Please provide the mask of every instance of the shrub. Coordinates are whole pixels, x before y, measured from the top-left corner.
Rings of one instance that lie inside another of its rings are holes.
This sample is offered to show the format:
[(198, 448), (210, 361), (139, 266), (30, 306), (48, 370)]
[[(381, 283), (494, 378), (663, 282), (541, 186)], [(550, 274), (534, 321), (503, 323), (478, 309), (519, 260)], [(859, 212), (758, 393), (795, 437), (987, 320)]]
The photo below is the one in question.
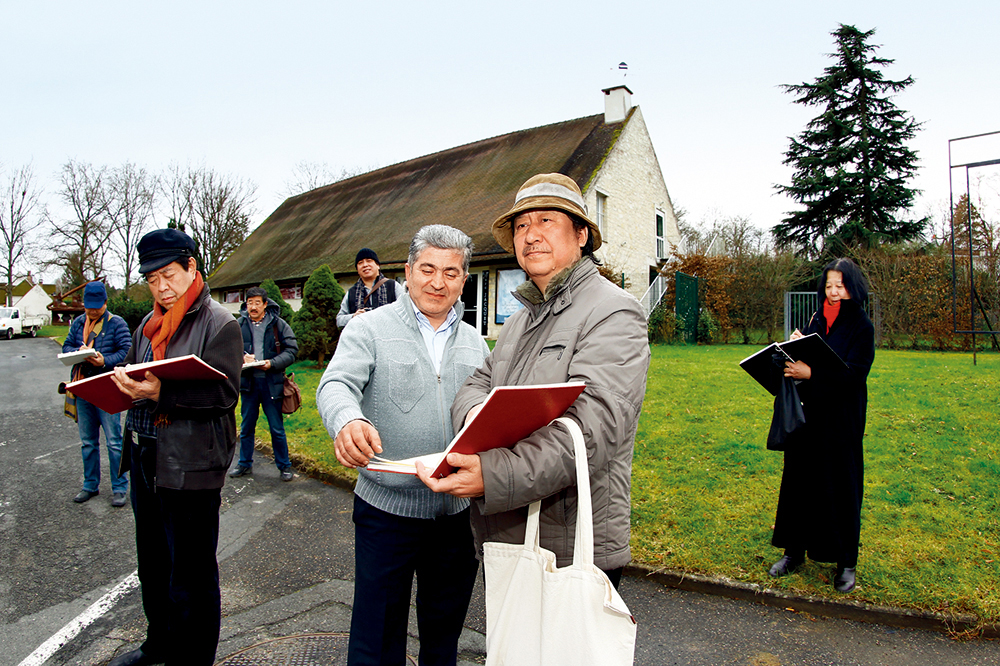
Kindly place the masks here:
[(336, 316), (344, 296), (344, 290), (334, 279), (331, 269), (325, 264), (320, 266), (313, 272), (304, 285), (302, 306), (290, 322), (299, 345), (299, 358), (316, 358), (319, 365), (323, 365), (327, 357), (334, 353), (339, 335), (339, 331), (336, 322)]
[(708, 308), (702, 308), (699, 314), (697, 332), (697, 341), (704, 344), (711, 344), (719, 340), (720, 327), (718, 322), (711, 312)]
[[(141, 322), (144, 317), (153, 309), (153, 301), (151, 297), (146, 300), (139, 301), (135, 301), (122, 293), (118, 293), (108, 298), (107, 307), (110, 312), (123, 318), (126, 322), (130, 331), (134, 332), (136, 328)], [(146, 288), (147, 296), (150, 291)]]
[(650, 315), (648, 322), (648, 334), (650, 342), (656, 343), (675, 344), (683, 341), (683, 335), (684, 325), (683, 318), (679, 317), (673, 309), (666, 305), (661, 300)]
[(279, 317), (289, 323), (294, 315), (294, 312), (290, 305), (285, 301), (281, 295), (280, 290), (274, 282), (270, 278), (262, 282), (260, 286), (267, 292), (269, 298), (279, 305)]

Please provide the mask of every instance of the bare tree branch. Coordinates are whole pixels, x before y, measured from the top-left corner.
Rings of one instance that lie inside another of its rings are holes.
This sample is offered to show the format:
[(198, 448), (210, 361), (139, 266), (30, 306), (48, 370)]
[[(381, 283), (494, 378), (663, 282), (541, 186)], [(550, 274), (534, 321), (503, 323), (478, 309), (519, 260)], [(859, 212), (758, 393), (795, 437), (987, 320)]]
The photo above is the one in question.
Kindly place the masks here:
[(63, 277), (71, 284), (82, 284), (89, 276), (98, 277), (104, 274), (104, 260), (109, 248), (111, 226), (106, 216), (108, 199), (105, 193), (106, 168), (71, 160), (64, 165), (60, 175), (61, 198), (73, 211), (75, 219), (59, 222), (51, 221), (54, 248), (58, 256), (49, 263), (63, 269)]
[(284, 190), (280, 194), (286, 197), (295, 196), (311, 190), (372, 171), (378, 167), (357, 167), (351, 168), (343, 167), (338, 170), (325, 162), (311, 162), (304, 160), (297, 163), (292, 169), (291, 177), (285, 182)]
[(251, 215), (255, 212), (254, 207), (257, 186), (251, 182), (235, 176), (221, 174), (209, 169), (202, 168), (194, 174), (188, 232), (197, 243), (202, 257), (205, 275), (210, 275), (245, 239), (248, 234)]
[(108, 175), (105, 191), (106, 200), (106, 214), (110, 223), (113, 240), (111, 251), (121, 264), (124, 276), (126, 293), (132, 282), (133, 273), (137, 267), (137, 246), (139, 241), (146, 232), (153, 217), (154, 204), (158, 183), (157, 177), (147, 172), (145, 168), (126, 162), (120, 167), (112, 170)]
[(12, 305), (12, 291), (16, 268), (30, 247), (32, 233), (39, 227), (43, 219), (44, 209), (35, 217), (40, 205), (40, 191), (36, 185), (31, 165), (27, 165), (13, 171), (8, 179), (4, 178), (3, 191), (0, 195), (0, 249), (3, 253), (1, 267), (6, 277), (7, 289), (7, 306)]
[(165, 175), (159, 179), (159, 190), (166, 205), (167, 216), (177, 229), (185, 230), (192, 214), (192, 205), (200, 169), (182, 168), (178, 163), (172, 163), (167, 169)]

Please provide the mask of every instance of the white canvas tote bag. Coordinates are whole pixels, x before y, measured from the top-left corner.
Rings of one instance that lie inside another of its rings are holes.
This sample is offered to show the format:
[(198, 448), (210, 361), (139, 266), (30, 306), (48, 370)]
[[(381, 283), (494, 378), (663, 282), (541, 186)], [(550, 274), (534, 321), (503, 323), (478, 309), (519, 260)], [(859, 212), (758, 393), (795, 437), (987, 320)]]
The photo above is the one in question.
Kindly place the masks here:
[(626, 605), (604, 572), (594, 565), (593, 516), (587, 458), (582, 434), (576, 422), (566, 417), (555, 420), (570, 431), (574, 442), (578, 496), (578, 509), (573, 564), (557, 569), (555, 554), (539, 546), (539, 524), (540, 502), (530, 504), (524, 544), (484, 543), (484, 564), (486, 583), (487, 636), (487, 666), (581, 666), (590, 664), (604, 666), (632, 665), (636, 633), (635, 621)]

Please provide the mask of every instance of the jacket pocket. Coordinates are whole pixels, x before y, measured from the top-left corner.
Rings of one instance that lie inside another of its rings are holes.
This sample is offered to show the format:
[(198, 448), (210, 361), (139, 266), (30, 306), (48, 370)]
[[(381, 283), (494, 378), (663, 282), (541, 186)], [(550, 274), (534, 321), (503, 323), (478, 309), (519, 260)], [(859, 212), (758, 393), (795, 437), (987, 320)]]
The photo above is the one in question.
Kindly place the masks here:
[(389, 395), (391, 402), (403, 413), (409, 413), (419, 401), (423, 395), (425, 390), (424, 381), (421, 380), (422, 373), (418, 372), (416, 361), (406, 362), (390, 359), (388, 363)]

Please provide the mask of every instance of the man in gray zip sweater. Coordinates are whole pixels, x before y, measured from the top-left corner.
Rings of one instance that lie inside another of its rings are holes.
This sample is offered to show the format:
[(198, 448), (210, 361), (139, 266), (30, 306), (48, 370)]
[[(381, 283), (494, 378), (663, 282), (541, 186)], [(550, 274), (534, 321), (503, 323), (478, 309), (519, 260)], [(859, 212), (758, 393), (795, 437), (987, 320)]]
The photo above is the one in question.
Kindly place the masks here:
[(413, 576), (417, 577), (417, 609), (421, 664), (456, 664), (458, 642), (478, 568), (470, 526), (468, 499), (432, 492), (415, 476), (364, 470), (374, 455), (396, 460), (443, 451), (454, 435), (450, 410), (453, 399), (466, 378), (481, 365), (488, 353), (487, 345), (473, 328), (462, 321), (461, 297), (472, 253), (472, 239), (455, 228), (432, 224), (419, 230), (410, 245), (406, 274), (408, 293), (392, 303), (357, 318), (344, 328), (335, 353), (317, 388), (317, 408), (334, 442), (338, 460), (347, 467), (359, 469), (354, 508), (356, 568), (354, 601), (348, 659), (348, 664), (399, 664), (405, 661), (407, 619)]

